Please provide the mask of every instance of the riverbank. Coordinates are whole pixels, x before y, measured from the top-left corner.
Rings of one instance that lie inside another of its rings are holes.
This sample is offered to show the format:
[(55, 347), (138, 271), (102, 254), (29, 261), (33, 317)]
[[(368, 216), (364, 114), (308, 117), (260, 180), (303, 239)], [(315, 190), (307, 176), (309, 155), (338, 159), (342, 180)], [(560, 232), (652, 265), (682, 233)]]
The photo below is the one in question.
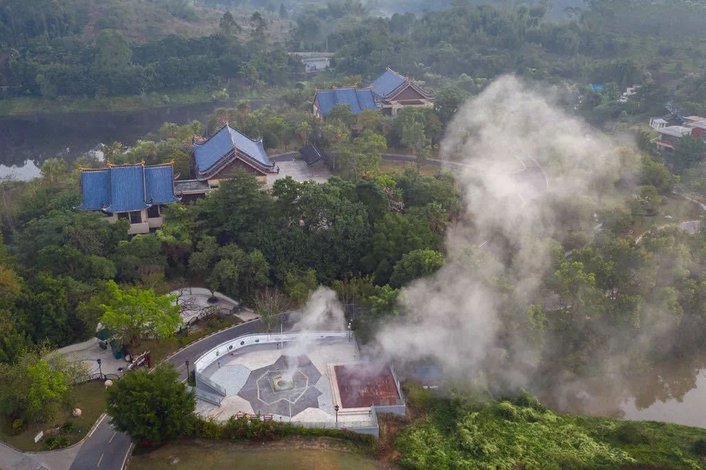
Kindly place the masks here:
[(657, 422), (637, 421), (569, 415), (552, 412), (529, 395), (523, 395), (512, 401), (504, 400), (484, 401), (482, 397), (466, 396), (449, 399), (436, 398), (424, 390), (412, 389), (407, 393), (413, 419), (392, 438), (399, 456), (398, 463), (405, 468), (415, 469), (456, 467), (550, 469), (570, 468), (579, 469), (675, 469), (694, 470), (703, 468), (706, 463), (706, 429)]
[(282, 89), (274, 88), (266, 90), (253, 90), (235, 95), (224, 88), (205, 88), (185, 91), (172, 91), (156, 92), (140, 95), (136, 95), (101, 97), (71, 97), (63, 96), (52, 98), (47, 98), (32, 96), (0, 99), (0, 118), (35, 116), (68, 113), (126, 112), (145, 111), (161, 108), (195, 105), (214, 103), (226, 106), (233, 106), (240, 101), (254, 101), (275, 99), (282, 94)]
[(86, 98), (61, 97), (53, 98), (29, 97), (17, 97), (0, 100), (0, 117), (5, 117), (52, 114), (56, 113), (109, 112), (116, 112), (137, 111), (164, 107), (199, 104), (217, 101), (225, 96), (217, 94), (217, 92), (205, 90), (197, 90), (188, 92), (166, 93), (152, 93), (144, 95)]

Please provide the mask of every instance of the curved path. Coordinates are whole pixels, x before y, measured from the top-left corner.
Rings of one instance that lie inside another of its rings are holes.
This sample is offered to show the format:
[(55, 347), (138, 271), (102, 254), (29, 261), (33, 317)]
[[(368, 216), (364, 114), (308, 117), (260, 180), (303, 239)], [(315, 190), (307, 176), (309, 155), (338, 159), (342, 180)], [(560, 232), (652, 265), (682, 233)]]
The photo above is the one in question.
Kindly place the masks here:
[[(94, 431), (83, 443), (70, 470), (91, 470), (95, 469), (108, 470), (121, 470), (132, 450), (132, 445), (128, 436), (115, 430), (110, 423), (109, 417), (103, 415)], [(180, 380), (186, 380), (187, 376), (185, 361), (189, 360), (191, 364), (203, 354), (219, 344), (246, 334), (261, 332), (262, 326), (260, 320), (253, 320), (227, 329), (211, 335), (189, 345), (167, 358), (165, 362), (172, 364), (180, 374)], [(283, 321), (287, 322), (287, 316)]]

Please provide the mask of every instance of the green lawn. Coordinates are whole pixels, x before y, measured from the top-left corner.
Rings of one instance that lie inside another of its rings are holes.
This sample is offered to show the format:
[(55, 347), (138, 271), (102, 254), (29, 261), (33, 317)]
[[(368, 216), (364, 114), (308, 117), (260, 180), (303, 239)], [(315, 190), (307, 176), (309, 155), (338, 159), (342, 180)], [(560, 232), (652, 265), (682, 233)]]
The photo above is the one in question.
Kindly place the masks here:
[(297, 441), (286, 441), (262, 445), (250, 445), (194, 440), (189, 440), (169, 444), (151, 452), (132, 456), (128, 465), (129, 470), (177, 470), (181, 469), (196, 470), (238, 469), (261, 470), (372, 470), (381, 468), (375, 460), (362, 455), (349, 445), (328, 440)]
[(26, 426), (20, 434), (12, 435), (8, 433), (8, 429), (0, 429), (0, 440), (20, 450), (29, 451), (46, 450), (46, 438), (35, 444), (34, 437), (38, 432), (47, 430), (61, 425), (68, 421), (74, 422), (74, 432), (62, 434), (68, 438), (69, 446), (82, 439), (105, 410), (105, 394), (104, 385), (100, 382), (90, 382), (78, 385), (74, 388), (75, 406), (83, 411), (81, 417), (76, 418), (71, 415), (71, 411), (67, 410), (50, 422)]

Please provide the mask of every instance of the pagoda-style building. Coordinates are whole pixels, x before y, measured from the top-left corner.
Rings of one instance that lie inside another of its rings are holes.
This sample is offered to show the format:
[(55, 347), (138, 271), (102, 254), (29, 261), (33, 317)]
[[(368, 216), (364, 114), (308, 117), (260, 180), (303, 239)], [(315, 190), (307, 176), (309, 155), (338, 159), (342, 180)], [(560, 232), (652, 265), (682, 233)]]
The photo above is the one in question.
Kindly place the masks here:
[(347, 105), (355, 116), (359, 114), (364, 110), (369, 109), (377, 110), (378, 106), (372, 91), (368, 88), (363, 89), (353, 88), (336, 88), (328, 90), (317, 90), (313, 100), (313, 112), (316, 117), (322, 119), (328, 116), (337, 105)]
[(208, 181), (210, 187), (218, 186), (218, 180), (229, 179), (237, 170), (244, 170), (250, 172), (263, 179), (269, 174), (278, 173), (279, 170), (275, 163), (271, 161), (265, 150), (261, 139), (253, 140), (226, 124), (205, 142), (201, 143), (194, 143), (194, 171), (196, 179), (202, 181)]
[(429, 108), (433, 107), (433, 98), (432, 94), (422, 88), (410, 79), (399, 74), (388, 67), (385, 72), (372, 82), (370, 87), (377, 103), (384, 113), (391, 116), (395, 116), (400, 109), (406, 107), (418, 107)]
[(78, 209), (89, 211), (101, 211), (109, 216), (109, 221), (128, 220), (130, 224), (129, 234), (137, 234), (146, 233), (161, 226), (163, 222), (160, 207), (178, 200), (174, 193), (172, 164), (149, 166), (141, 164), (111, 165), (104, 169), (81, 169), (81, 190), (82, 202)]

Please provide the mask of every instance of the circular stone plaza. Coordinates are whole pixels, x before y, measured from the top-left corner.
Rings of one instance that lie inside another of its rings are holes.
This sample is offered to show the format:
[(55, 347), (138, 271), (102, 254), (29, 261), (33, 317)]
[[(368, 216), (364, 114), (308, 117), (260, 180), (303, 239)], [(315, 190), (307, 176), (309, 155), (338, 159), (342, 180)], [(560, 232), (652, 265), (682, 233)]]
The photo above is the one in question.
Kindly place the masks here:
[(224, 421), (232, 416), (257, 416), (266, 420), (290, 421), (304, 426), (319, 427), (335, 427), (378, 436), (377, 413), (405, 414), (405, 405), (398, 379), (390, 366), (378, 366), (361, 359), (357, 343), (351, 332), (317, 332), (312, 333), (255, 334), (242, 336), (219, 345), (201, 356), (195, 363), (197, 411), (200, 415)]

